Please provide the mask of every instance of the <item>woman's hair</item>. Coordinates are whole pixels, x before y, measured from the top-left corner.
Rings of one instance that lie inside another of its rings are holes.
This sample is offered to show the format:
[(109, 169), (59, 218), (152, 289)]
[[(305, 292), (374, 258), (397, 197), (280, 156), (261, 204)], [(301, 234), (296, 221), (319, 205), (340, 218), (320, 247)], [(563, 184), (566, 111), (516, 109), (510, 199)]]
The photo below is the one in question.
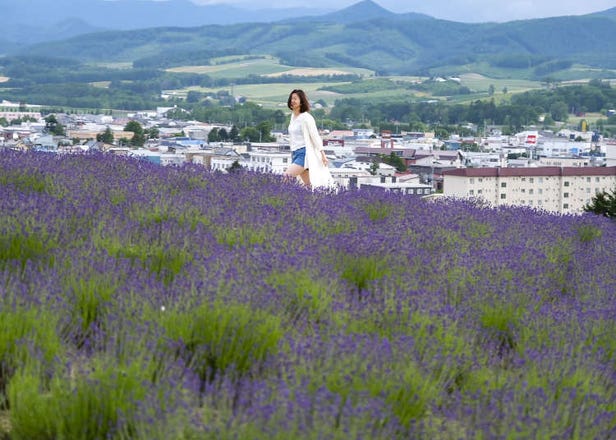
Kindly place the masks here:
[(310, 105), (307, 97), (304, 91), (300, 89), (293, 89), (289, 95), (287, 103), (288, 108), (291, 109), (291, 98), (293, 94), (297, 94), (300, 100), (300, 113), (306, 112), (310, 110)]

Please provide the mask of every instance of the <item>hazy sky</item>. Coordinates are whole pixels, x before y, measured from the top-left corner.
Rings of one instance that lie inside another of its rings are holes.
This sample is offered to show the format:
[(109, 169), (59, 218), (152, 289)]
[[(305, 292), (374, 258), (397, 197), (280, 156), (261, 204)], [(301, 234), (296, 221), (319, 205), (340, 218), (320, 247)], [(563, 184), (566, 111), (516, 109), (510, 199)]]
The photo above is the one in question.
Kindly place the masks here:
[[(375, 0), (376, 3), (389, 10), (396, 13), (415, 12), (427, 14), (436, 18), (465, 22), (476, 22), (495, 21), (500, 22), (524, 19), (550, 17), (568, 15), (579, 15), (606, 10), (616, 6), (616, 0), (465, 0)], [(332, 10), (341, 9), (358, 2), (360, 0), (288, 0), (271, 2), (271, 0), (190, 0), (198, 4), (226, 4), (250, 8), (278, 8), (299, 7)]]

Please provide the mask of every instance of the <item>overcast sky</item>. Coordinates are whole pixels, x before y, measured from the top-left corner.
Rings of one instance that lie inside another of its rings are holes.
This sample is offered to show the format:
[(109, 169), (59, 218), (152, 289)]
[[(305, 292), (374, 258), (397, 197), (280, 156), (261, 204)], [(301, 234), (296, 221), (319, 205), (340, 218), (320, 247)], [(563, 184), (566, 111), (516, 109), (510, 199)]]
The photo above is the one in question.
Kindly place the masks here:
[[(550, 17), (568, 15), (579, 15), (606, 10), (616, 6), (616, 0), (465, 0), (375, 0), (376, 3), (389, 10), (397, 13), (412, 12), (424, 13), (437, 18), (463, 22), (480, 22), (493, 21), (500, 22), (524, 19)], [(282, 1), (260, 0), (190, 0), (198, 4), (226, 4), (248, 8), (278, 8), (299, 7), (308, 8), (312, 7), (321, 10), (335, 10), (344, 8), (358, 2), (360, 0), (286, 0)]]

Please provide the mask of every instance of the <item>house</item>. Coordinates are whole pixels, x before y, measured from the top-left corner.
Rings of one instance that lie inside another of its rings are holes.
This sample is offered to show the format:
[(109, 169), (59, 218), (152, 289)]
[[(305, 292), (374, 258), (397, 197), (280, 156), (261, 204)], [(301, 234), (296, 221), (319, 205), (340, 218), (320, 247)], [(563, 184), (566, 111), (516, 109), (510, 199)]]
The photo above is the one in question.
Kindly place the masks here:
[(556, 213), (569, 214), (581, 213), (585, 205), (599, 192), (613, 190), (616, 186), (616, 166), (610, 167), (546, 167), (524, 168), (467, 168), (443, 171), (443, 191), (445, 196), (464, 198), (481, 198), (492, 206), (513, 205), (527, 206)]

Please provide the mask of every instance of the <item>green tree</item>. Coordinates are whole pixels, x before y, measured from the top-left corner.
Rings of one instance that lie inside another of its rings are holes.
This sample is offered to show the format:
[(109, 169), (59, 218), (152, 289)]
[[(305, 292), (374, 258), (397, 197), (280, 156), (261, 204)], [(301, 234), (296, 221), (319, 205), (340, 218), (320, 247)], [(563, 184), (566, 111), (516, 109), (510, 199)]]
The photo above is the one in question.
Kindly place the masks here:
[(244, 127), (240, 132), (240, 138), (247, 141), (252, 142), (260, 142), (261, 138), (261, 134), (259, 130), (255, 127)]
[(99, 142), (103, 142), (108, 144), (112, 144), (114, 141), (114, 136), (112, 131), (108, 125), (106, 129), (103, 133), (98, 133), (96, 140)]
[(143, 128), (141, 124), (137, 121), (132, 120), (128, 122), (124, 128), (124, 131), (135, 133), (133, 137), (130, 141), (130, 144), (135, 147), (140, 147), (144, 145), (145, 141), (145, 136)]
[(60, 136), (65, 136), (65, 129), (63, 125), (59, 123), (55, 115), (51, 114), (45, 118), (46, 125), (45, 130), (49, 133), (53, 135)]
[(379, 167), (379, 162), (375, 159), (374, 159), (371, 164), (368, 171), (372, 175), (376, 175), (378, 171)]
[(223, 142), (228, 140), (229, 136), (229, 135), (225, 128), (220, 128), (218, 132), (220, 140), (223, 141)]
[(197, 91), (192, 90), (187, 93), (186, 102), (189, 103), (198, 103), (202, 98), (202, 93)]
[(273, 115), (273, 119), (276, 126), (282, 126), (286, 121), (287, 117), (283, 111), (281, 110), (276, 110)]
[(595, 124), (596, 124), (596, 128), (599, 133), (603, 133), (605, 129), (605, 119), (598, 119)]
[(145, 129), (144, 132), (145, 136), (146, 134), (147, 139), (158, 139), (160, 136), (160, 129), (159, 131), (158, 127), (152, 127), (148, 129)]
[(269, 121), (263, 121), (257, 125), (257, 129), (259, 132), (259, 141), (262, 142), (271, 142), (275, 141), (275, 139), (272, 135), (271, 133), (272, 129), (272, 123)]
[(233, 125), (229, 133), (229, 140), (230, 140), (234, 142), (239, 140), (239, 132), (238, 128), (234, 125)]
[(217, 127), (213, 127), (208, 134), (208, 143), (213, 143), (218, 142), (220, 141), (219, 130)]
[(4, 117), (0, 117), (0, 126), (5, 127), (7, 127), (9, 124), (8, 120)]
[(550, 105), (550, 115), (553, 120), (557, 121), (566, 122), (568, 118), (568, 108), (566, 103), (561, 101), (557, 101)]
[(404, 162), (401, 157), (392, 152), (389, 156), (385, 155), (381, 156), (384, 163), (395, 167), (398, 172), (402, 172), (406, 171), (407, 168)]
[(592, 198), (590, 203), (586, 204), (583, 209), (587, 212), (605, 216), (612, 219), (616, 219), (616, 188), (611, 191), (603, 191), (598, 193)]
[(543, 125), (546, 127), (550, 127), (554, 125), (554, 121), (552, 117), (549, 114), (544, 117)]

